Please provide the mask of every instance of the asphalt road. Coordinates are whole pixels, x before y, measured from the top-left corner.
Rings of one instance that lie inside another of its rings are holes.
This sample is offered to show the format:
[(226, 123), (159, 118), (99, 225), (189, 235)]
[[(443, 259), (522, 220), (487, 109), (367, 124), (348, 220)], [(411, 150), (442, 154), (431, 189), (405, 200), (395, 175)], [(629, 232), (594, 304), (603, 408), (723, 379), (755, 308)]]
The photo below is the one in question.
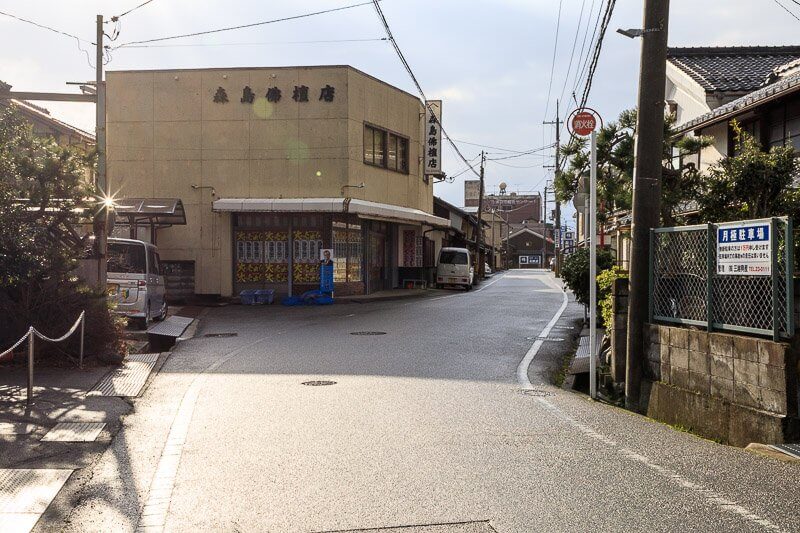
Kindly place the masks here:
[[(443, 292), (424, 299), (297, 309), (229, 307), (214, 310), (206, 316), (196, 338), (180, 344), (148, 388), (81, 490), (60, 499), (39, 523), (39, 530), (98, 531), (166, 530), (171, 531), (330, 531), (371, 529), (401, 533), (577, 531), (800, 531), (800, 514), (797, 509), (800, 468), (696, 437), (546, 384), (573, 339), (583, 310), (566, 299), (549, 273), (511, 270), (472, 292)], [(334, 380), (335, 385), (305, 386), (303, 381)], [(235, 333), (236, 337), (203, 337), (210, 333)], [(549, 340), (535, 342), (548, 326)], [(352, 332), (379, 332), (383, 335), (356, 335)]]

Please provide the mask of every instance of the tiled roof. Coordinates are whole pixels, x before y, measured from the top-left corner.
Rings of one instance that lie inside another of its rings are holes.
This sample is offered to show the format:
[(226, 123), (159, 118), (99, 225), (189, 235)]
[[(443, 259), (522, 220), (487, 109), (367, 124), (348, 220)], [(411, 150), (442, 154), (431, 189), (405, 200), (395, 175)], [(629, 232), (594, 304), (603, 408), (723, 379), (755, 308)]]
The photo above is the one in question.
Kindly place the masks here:
[(721, 91), (726, 92), (753, 91), (763, 86), (770, 75), (781, 66), (800, 58), (800, 46), (756, 46), (754, 47), (706, 47), (672, 48), (668, 49), (668, 61), (689, 75), (707, 92)]
[(795, 92), (800, 91), (800, 72), (786, 77), (777, 82), (752, 92), (733, 101), (719, 107), (686, 123), (679, 126), (677, 133), (681, 133), (695, 129), (702, 125), (718, 122), (723, 119), (728, 119), (753, 106), (758, 105), (764, 101)]

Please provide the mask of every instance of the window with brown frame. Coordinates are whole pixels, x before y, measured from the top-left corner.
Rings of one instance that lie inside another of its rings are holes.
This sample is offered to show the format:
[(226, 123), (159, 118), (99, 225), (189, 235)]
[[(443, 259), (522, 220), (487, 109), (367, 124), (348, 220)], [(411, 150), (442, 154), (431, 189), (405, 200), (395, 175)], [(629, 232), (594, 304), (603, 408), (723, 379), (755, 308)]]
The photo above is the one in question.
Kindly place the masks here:
[(409, 143), (407, 138), (373, 126), (364, 124), (364, 163), (389, 169), (397, 172), (408, 173)]

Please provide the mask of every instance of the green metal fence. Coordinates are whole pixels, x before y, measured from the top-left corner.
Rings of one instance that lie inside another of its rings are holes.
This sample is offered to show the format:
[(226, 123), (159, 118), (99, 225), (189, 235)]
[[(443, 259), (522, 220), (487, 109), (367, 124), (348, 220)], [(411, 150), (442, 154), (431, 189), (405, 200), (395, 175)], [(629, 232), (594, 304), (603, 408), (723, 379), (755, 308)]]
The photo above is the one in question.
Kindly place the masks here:
[(768, 274), (743, 274), (719, 273), (718, 240), (721, 234), (723, 241), (732, 235), (729, 223), (653, 229), (650, 236), (650, 321), (685, 324), (716, 330), (772, 336), (774, 340), (790, 338), (794, 335), (794, 239), (791, 219), (783, 217), (736, 222), (740, 225), (759, 225), (768, 227), (769, 257), (770, 266)]

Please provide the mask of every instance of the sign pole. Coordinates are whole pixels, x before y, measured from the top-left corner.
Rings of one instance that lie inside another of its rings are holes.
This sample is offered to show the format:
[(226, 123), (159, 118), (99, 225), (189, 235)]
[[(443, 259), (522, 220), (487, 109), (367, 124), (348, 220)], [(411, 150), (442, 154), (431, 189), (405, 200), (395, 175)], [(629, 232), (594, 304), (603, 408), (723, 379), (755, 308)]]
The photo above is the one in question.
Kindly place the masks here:
[(589, 218), (590, 256), (589, 281), (590, 293), (589, 304), (590, 308), (589, 315), (590, 387), (590, 397), (594, 400), (597, 396), (597, 380), (596, 355), (597, 299), (596, 287), (597, 269), (597, 165), (596, 142), (596, 132), (592, 130), (591, 135), (590, 178), (590, 211)]
[(590, 192), (588, 209), (584, 205), (584, 213), (588, 214), (588, 219), (585, 226), (588, 233), (586, 240), (589, 250), (589, 343), (590, 397), (595, 400), (597, 396), (597, 362), (596, 358), (597, 346), (597, 290), (596, 286), (597, 270), (597, 145), (596, 136), (597, 122), (602, 120), (599, 114), (591, 108), (581, 108), (575, 110), (570, 116), (569, 123), (574, 134), (580, 136), (590, 136)]

